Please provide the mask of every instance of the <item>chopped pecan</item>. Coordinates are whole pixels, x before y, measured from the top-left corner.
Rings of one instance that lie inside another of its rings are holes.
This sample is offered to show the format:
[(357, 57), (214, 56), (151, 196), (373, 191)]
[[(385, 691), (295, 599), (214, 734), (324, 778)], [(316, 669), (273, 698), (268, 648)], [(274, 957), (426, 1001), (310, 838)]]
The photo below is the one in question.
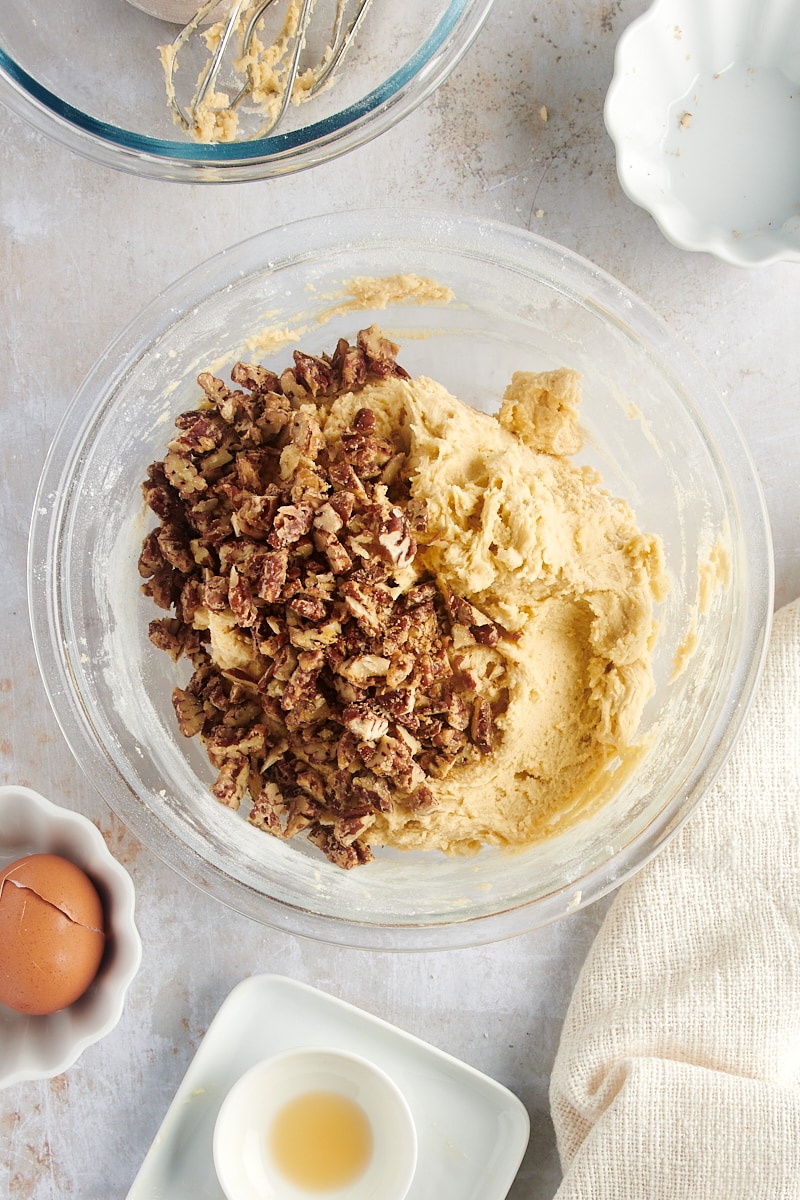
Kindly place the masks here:
[(346, 461), (363, 481), (377, 476), (394, 455), (394, 446), (389, 440), (355, 430), (343, 433), (341, 437), (342, 448)]
[(353, 563), (348, 552), (334, 533), (321, 528), (315, 528), (313, 536), (315, 547), (324, 554), (332, 572), (337, 575), (343, 575), (352, 569)]
[(262, 558), (257, 585), (257, 594), (269, 604), (276, 604), (281, 597), (286, 580), (289, 558), (288, 551), (285, 547), (268, 553)]
[(383, 336), (380, 330), (376, 325), (371, 325), (368, 329), (360, 331), (357, 339), (359, 347), (363, 352), (367, 361), (368, 370), (380, 377), (391, 375), (397, 375), (407, 378), (409, 374), (397, 364), (396, 357), (399, 350), (398, 346)]
[(182, 457), (191, 454), (205, 454), (220, 446), (225, 436), (224, 425), (213, 413), (196, 412), (191, 415), (191, 421), (181, 423), (182, 432), (166, 444), (168, 449)]
[(253, 392), (275, 391), (278, 386), (278, 376), (273, 372), (262, 366), (237, 362), (231, 370), (231, 376), (232, 382)]
[(376, 742), (388, 732), (389, 722), (387, 717), (369, 705), (356, 704), (348, 707), (342, 711), (341, 720), (347, 730), (360, 740), (368, 742)]
[(325, 828), (318, 824), (310, 827), (308, 835), (309, 840), (320, 848), (329, 860), (335, 865), (347, 870), (372, 860), (373, 856), (368, 846), (356, 840), (347, 846), (338, 840), (333, 831)]
[(205, 718), (205, 713), (203, 704), (197, 697), (188, 692), (176, 687), (173, 691), (172, 700), (180, 732), (183, 736), (188, 738), (196, 736), (202, 729)]
[(268, 540), (270, 544), (277, 548), (288, 546), (299, 541), (302, 536), (309, 533), (313, 524), (314, 509), (309, 503), (284, 505), (278, 508), (274, 519), (272, 532)]
[(470, 726), (471, 737), (474, 743), (482, 753), (489, 753), (493, 750), (494, 738), (494, 725), (492, 711), (488, 701), (483, 697), (477, 696), (474, 701)]
[(158, 538), (159, 528), (150, 532), (144, 539), (141, 552), (138, 561), (138, 572), (144, 578), (148, 578), (154, 575), (158, 569), (164, 566), (165, 561), (159, 546)]
[(171, 486), (181, 495), (191, 498), (197, 493), (206, 491), (208, 484), (189, 456), (172, 451), (164, 458), (164, 468), (167, 479)]
[(247, 629), (254, 624), (258, 616), (258, 609), (254, 599), (250, 582), (247, 576), (240, 575), (235, 565), (231, 570), (229, 578), (228, 595), (229, 605), (239, 625)]
[(350, 793), (355, 802), (370, 805), (374, 810), (386, 813), (392, 811), (392, 793), (390, 787), (385, 778), (381, 778), (370, 771), (362, 771), (353, 775), (350, 787)]
[(359, 347), (350, 345), (343, 337), (338, 343), (332, 359), (332, 366), (339, 378), (342, 391), (357, 391), (363, 387), (367, 379), (368, 371), (366, 357), (363, 350)]
[(327, 615), (328, 610), (326, 605), (321, 599), (305, 595), (301, 593), (292, 598), (289, 602), (290, 609), (303, 619), (314, 622), (322, 622)]
[(430, 811), (439, 805), (431, 789), (425, 784), (420, 784), (408, 798), (408, 806), (412, 811), (417, 812)]
[(344, 660), (336, 669), (336, 673), (342, 676), (349, 681), (357, 685), (367, 684), (387, 675), (391, 664), (390, 660), (380, 655), (372, 653), (360, 655)]
[(333, 391), (336, 376), (336, 372), (332, 365), (324, 360), (295, 349), (293, 354), (294, 362), (294, 376), (312, 396), (324, 395)]
[(382, 522), (378, 537), (379, 544), (384, 554), (393, 565), (399, 569), (409, 566), (416, 555), (417, 544), (404, 513), (395, 506), (390, 511), (387, 518)]
[(158, 648), (163, 650), (169, 654), (173, 661), (177, 661), (184, 653), (188, 637), (194, 632), (177, 618), (163, 618), (150, 621), (148, 630), (150, 641)]
[(247, 791), (250, 771), (248, 759), (237, 756), (224, 762), (217, 778), (211, 789), (212, 793), (221, 803), (234, 810), (238, 810), (240, 803)]
[(378, 634), (392, 607), (393, 602), (390, 591), (385, 586), (351, 578), (342, 587), (343, 598), (348, 610), (361, 629), (369, 635), (374, 637)]
[[(150, 624), (151, 640), (175, 659), (187, 655), (195, 669), (189, 684), (172, 695), (181, 734), (201, 737), (218, 775), (212, 791), (222, 803), (236, 809), (249, 795), (251, 823), (284, 840), (304, 831), (332, 862), (347, 869), (370, 860), (369, 831), (381, 814), (418, 813), (436, 806), (435, 780), (473, 753), (489, 754), (497, 734), (484, 680), (497, 677), (471, 664), (476, 641), (491, 650), (504, 632), (467, 599), (451, 595), (423, 573), (403, 590), (428, 524), (425, 506), (410, 496), (406, 430), (388, 430), (384, 412), (357, 405), (348, 429), (326, 419), (338, 393), (356, 393), (370, 381), (406, 372), (396, 364), (397, 347), (373, 327), (360, 333), (355, 346), (341, 339), (330, 359), (296, 352), (293, 366), (279, 376), (263, 367), (238, 363), (230, 374), (235, 391), (208, 372), (197, 379), (203, 395), (194, 408), (178, 417), (164, 460), (149, 467), (142, 494), (161, 523), (143, 541), (138, 565), (143, 591), (171, 615)], [(252, 666), (221, 668), (210, 659), (209, 613), (231, 614), (239, 644), (252, 643)]]
[(184, 526), (175, 521), (165, 521), (159, 529), (157, 536), (158, 547), (165, 561), (177, 570), (185, 574), (190, 574), (194, 569), (196, 564), (189, 545), (190, 540)]

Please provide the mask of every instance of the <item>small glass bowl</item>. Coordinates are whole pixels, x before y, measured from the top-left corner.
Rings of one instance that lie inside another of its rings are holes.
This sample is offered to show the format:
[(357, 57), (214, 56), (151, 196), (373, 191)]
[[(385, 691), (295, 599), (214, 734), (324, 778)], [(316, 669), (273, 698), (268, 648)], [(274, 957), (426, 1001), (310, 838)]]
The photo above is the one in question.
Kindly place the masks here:
[(800, 263), (800, 4), (795, 0), (721, 0), (700, 4), (693, 0), (659, 0), (627, 28), (618, 42), (614, 76), (606, 98), (605, 121), (617, 151), (617, 168), (622, 187), (633, 201), (650, 212), (666, 238), (682, 249), (708, 252), (733, 265), (751, 267), (782, 260)]
[[(333, 942), (382, 949), (426, 949), (486, 942), (544, 924), (605, 894), (651, 856), (684, 819), (719, 772), (745, 715), (761, 668), (771, 618), (773, 577), (770, 536), (760, 487), (743, 441), (703, 370), (643, 303), (592, 264), (525, 231), (483, 220), (390, 210), (334, 214), (264, 233), (212, 259), (161, 295), (115, 340), (83, 383), (57, 434), (43, 471), (33, 516), (29, 564), (29, 595), (36, 653), (55, 713), (79, 762), (119, 816), (157, 853), (201, 888), (259, 921)], [(658, 610), (659, 632), (654, 651), (655, 690), (638, 731), (650, 749), (606, 804), (590, 817), (520, 853), (485, 848), (473, 858), (383, 850), (366, 866), (347, 872), (333, 866), (303, 839), (279, 842), (218, 803), (209, 791), (214, 774), (201, 744), (177, 732), (170, 694), (189, 674), (148, 641), (148, 623), (157, 612), (140, 591), (136, 566), (142, 539), (155, 522), (144, 507), (140, 487), (149, 463), (163, 456), (175, 416), (195, 404), (199, 370), (226, 374), (236, 359), (257, 357), (279, 371), (291, 357), (291, 345), (270, 353), (247, 344), (266, 329), (281, 329), (306, 351), (319, 354), (374, 320), (401, 344), (401, 362), (412, 375), (428, 375), (476, 408), (494, 410), (514, 371), (574, 367), (583, 377), (582, 421), (587, 443), (577, 461), (598, 470), (609, 492), (629, 501), (641, 529), (661, 535), (671, 588)], [(351, 280), (410, 274), (452, 289), (452, 302), (432, 306), (412, 297), (380, 307), (355, 299)], [(727, 586), (708, 589), (708, 557), (722, 541), (727, 557)]]
[(13, 1011), (0, 1003), (0, 1087), (34, 1079), (51, 1078), (68, 1069), (86, 1048), (110, 1033), (122, 1015), (126, 991), (137, 973), (141, 958), (141, 943), (134, 921), (135, 893), (129, 874), (112, 856), (99, 830), (84, 815), (59, 807), (29, 788), (11, 785), (0, 787), (0, 869), (29, 854), (56, 854), (68, 859), (86, 872), (102, 899), (108, 942), (96, 977), (85, 994), (67, 1008), (44, 1016), (30, 1016)]
[(404, 0), (400, 19), (391, 3), (375, 0), (332, 86), (302, 105), (292, 107), (273, 135), (253, 140), (199, 145), (175, 125), (167, 102), (158, 46), (171, 41), (179, 27), (160, 20), (121, 0), (4, 0), (0, 8), (0, 100), (37, 129), (93, 161), (152, 178), (198, 182), (253, 180), (286, 174), (327, 161), (385, 132), (432, 93), (471, 46), (491, 8), (492, 0)]

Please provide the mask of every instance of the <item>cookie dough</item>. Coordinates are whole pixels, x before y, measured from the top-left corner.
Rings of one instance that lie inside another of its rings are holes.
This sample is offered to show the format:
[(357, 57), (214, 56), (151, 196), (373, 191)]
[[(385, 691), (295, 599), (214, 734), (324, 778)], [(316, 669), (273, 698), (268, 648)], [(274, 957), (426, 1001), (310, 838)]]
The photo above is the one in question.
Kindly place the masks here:
[(496, 719), (498, 737), (493, 752), (432, 782), (440, 807), (404, 820), (403, 814), (379, 815), (370, 840), (406, 848), (437, 848), (452, 853), (473, 853), (483, 844), (518, 847), (545, 836), (602, 790), (611, 761), (630, 754), (644, 705), (654, 689), (651, 662), (656, 626), (653, 603), (665, 594), (666, 583), (660, 539), (640, 531), (628, 504), (606, 492), (597, 473), (569, 461), (580, 447), (578, 375), (562, 370), (548, 374), (515, 374), (496, 418), (471, 409), (430, 379), (390, 380), (369, 402), (384, 409), (387, 421), (408, 423), (412, 495), (427, 504), (428, 532), (414, 568), (429, 571), (509, 632), (494, 649), (497, 689), (506, 692), (505, 710)]

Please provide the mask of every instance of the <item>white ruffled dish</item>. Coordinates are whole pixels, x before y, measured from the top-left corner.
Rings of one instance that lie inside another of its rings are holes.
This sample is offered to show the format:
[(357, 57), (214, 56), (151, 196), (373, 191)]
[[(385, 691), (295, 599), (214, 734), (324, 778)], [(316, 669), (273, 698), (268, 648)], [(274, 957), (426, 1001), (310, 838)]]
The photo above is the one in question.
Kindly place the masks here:
[(54, 1077), (71, 1067), (86, 1048), (107, 1035), (120, 1020), (127, 990), (138, 970), (141, 958), (141, 942), (134, 921), (135, 892), (130, 876), (111, 854), (99, 830), (85, 816), (58, 806), (28, 788), (15, 786), (0, 787), (0, 869), (28, 854), (47, 853), (64, 856), (84, 870), (94, 883), (103, 903), (108, 939), (97, 977), (83, 996), (67, 1008), (45, 1016), (28, 1016), (0, 1005), (0, 1087), (30, 1080)]
[(651, 213), (665, 236), (682, 249), (707, 251), (736, 266), (757, 266), (781, 260), (800, 262), (800, 1), (791, 0), (657, 0), (650, 9), (627, 28), (618, 43), (614, 76), (606, 99), (605, 124), (616, 146), (618, 176), (628, 197)]

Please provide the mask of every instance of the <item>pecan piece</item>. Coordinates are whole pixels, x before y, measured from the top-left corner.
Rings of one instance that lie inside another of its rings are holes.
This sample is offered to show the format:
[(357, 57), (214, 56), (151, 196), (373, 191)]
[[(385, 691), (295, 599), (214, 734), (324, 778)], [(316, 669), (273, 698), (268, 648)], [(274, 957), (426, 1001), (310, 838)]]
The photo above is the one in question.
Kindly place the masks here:
[(369, 371), (380, 377), (396, 374), (402, 377), (408, 378), (408, 373), (396, 363), (396, 358), (399, 348), (396, 344), (385, 338), (378, 327), (373, 324), (368, 329), (360, 331), (357, 339), (358, 345), (365, 355)]
[(228, 602), (238, 624), (244, 628), (248, 628), (254, 624), (258, 616), (258, 609), (253, 597), (251, 586), (248, 577), (240, 575), (236, 567), (233, 567), (230, 572), (228, 590)]
[(150, 641), (158, 648), (167, 652), (173, 661), (177, 661), (184, 653), (188, 638), (194, 633), (180, 620), (173, 618), (164, 618), (151, 621), (148, 630)]
[(334, 833), (321, 825), (317, 824), (310, 827), (308, 835), (308, 840), (319, 847), (330, 861), (335, 865), (346, 870), (371, 861), (373, 856), (368, 846), (356, 840), (349, 845), (345, 845), (337, 839)]
[(390, 787), (385, 778), (380, 777), (369, 771), (363, 771), (354, 775), (350, 787), (350, 794), (355, 802), (369, 805), (375, 810), (386, 813), (390, 812), (392, 808), (392, 795)]
[(179, 730), (183, 736), (189, 738), (194, 736), (202, 730), (205, 718), (205, 712), (203, 704), (199, 699), (188, 692), (176, 687), (172, 694), (172, 702), (176, 714)]
[(473, 703), (470, 730), (472, 740), (478, 749), (484, 754), (492, 752), (494, 741), (494, 723), (491, 708), (488, 701), (483, 697), (477, 696)]
[(346, 708), (342, 712), (341, 717), (344, 727), (357, 738), (366, 742), (377, 742), (388, 732), (389, 724), (386, 716), (368, 705), (355, 704)]
[(332, 365), (324, 360), (295, 349), (293, 353), (294, 365), (294, 376), (312, 396), (328, 394), (334, 390), (336, 371)]
[(207, 489), (207, 482), (200, 473), (191, 459), (187, 456), (171, 451), (164, 458), (164, 468), (167, 479), (171, 486), (182, 496), (193, 497), (196, 493), (203, 492)]
[(378, 635), (386, 618), (391, 610), (393, 601), (389, 590), (383, 585), (350, 579), (342, 587), (343, 598), (348, 610), (359, 626), (368, 636)]
[(343, 575), (352, 569), (353, 563), (348, 552), (334, 533), (322, 528), (315, 528), (313, 535), (313, 539), (316, 549), (324, 554), (332, 572), (337, 575)]
[(346, 461), (362, 480), (371, 479), (378, 475), (394, 455), (394, 448), (392, 443), (386, 439), (353, 429), (352, 431), (342, 433), (341, 438), (342, 451)]
[(235, 811), (239, 808), (247, 789), (250, 771), (248, 759), (237, 756), (224, 762), (217, 778), (211, 789), (215, 797), (222, 803)]
[(314, 510), (311, 505), (305, 503), (280, 506), (277, 510), (273, 524), (273, 530), (268, 539), (272, 546), (279, 548), (298, 542), (300, 538), (311, 530), (313, 522)]
[(278, 384), (278, 376), (273, 372), (262, 366), (237, 362), (231, 370), (231, 378), (234, 383), (251, 391), (276, 391)]
[(165, 561), (161, 552), (158, 541), (159, 528), (150, 532), (144, 539), (138, 562), (138, 572), (144, 578), (148, 578), (154, 575), (159, 569), (165, 565)]
[(417, 546), (416, 541), (411, 531), (409, 523), (404, 513), (396, 506), (391, 509), (387, 518), (382, 522), (378, 535), (378, 542), (385, 556), (391, 564), (399, 569), (409, 566), (415, 557)]
[(268, 553), (262, 558), (256, 593), (269, 604), (275, 604), (279, 600), (286, 581), (289, 558), (288, 551), (285, 547)]
[(366, 357), (363, 350), (359, 347), (350, 345), (343, 337), (338, 343), (332, 359), (332, 367), (339, 377), (342, 390), (360, 391), (366, 381), (368, 372)]

